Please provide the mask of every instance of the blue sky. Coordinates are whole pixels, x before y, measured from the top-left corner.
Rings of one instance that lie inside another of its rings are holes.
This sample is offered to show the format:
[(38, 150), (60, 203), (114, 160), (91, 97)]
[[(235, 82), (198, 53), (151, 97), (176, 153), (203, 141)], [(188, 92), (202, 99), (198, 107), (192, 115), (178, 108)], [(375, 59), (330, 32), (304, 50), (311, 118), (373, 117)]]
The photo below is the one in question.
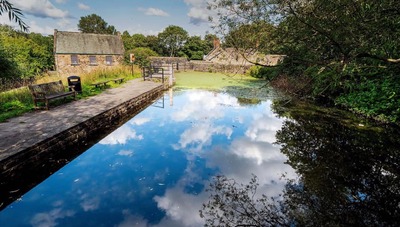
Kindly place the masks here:
[[(54, 29), (65, 31), (78, 31), (77, 25), (80, 18), (94, 13), (100, 16), (110, 25), (114, 25), (118, 31), (122, 32), (126, 30), (131, 34), (140, 33), (146, 35), (156, 35), (170, 25), (177, 25), (188, 31), (191, 36), (196, 35), (204, 36), (206, 32), (213, 33), (208, 20), (210, 13), (206, 8), (206, 4), (207, 0), (115, 0), (111, 1), (107, 0), (9, 0), (16, 7), (21, 9), (24, 14), (24, 21), (30, 26), (30, 31), (43, 34), (53, 34)], [(0, 23), (7, 24), (17, 27), (15, 23), (11, 23), (5, 14), (0, 17)]]

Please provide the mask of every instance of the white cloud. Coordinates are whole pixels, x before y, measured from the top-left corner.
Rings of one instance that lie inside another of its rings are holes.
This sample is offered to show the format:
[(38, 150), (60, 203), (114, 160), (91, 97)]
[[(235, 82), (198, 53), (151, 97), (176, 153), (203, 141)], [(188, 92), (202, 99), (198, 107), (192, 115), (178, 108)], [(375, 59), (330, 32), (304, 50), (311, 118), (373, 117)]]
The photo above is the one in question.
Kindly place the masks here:
[(210, 145), (213, 135), (225, 135), (229, 139), (233, 131), (231, 127), (218, 126), (214, 127), (210, 122), (203, 122), (188, 129), (183, 132), (180, 137), (179, 144), (176, 148), (180, 149), (184, 149), (189, 146), (193, 146), (192, 151), (202, 151), (203, 146)]
[(118, 223), (118, 227), (129, 227), (133, 226), (138, 227), (145, 227), (149, 226), (147, 220), (144, 219), (144, 218), (137, 215), (133, 215), (130, 210), (126, 209), (127, 210), (123, 210), (122, 213), (124, 217), (123, 221), (119, 224)]
[(128, 125), (123, 125), (123, 126), (119, 128), (115, 131), (103, 139), (98, 143), (103, 144), (113, 145), (118, 144), (125, 144), (128, 140), (132, 139), (137, 140), (141, 140), (143, 139), (143, 135), (137, 135), (135, 130), (131, 129)]
[(46, 213), (36, 213), (30, 222), (32, 226), (37, 227), (51, 227), (56, 226), (58, 225), (57, 220), (58, 219), (62, 219), (66, 217), (71, 217), (75, 215), (75, 212), (70, 210), (66, 210), (66, 211), (60, 208), (56, 208)]
[(43, 26), (43, 27), (38, 25), (36, 22), (37, 21), (32, 21), (28, 24), (29, 28), (30, 33), (31, 32), (43, 34), (53, 34), (54, 32), (54, 28), (49, 26)]
[(139, 8), (139, 11), (141, 11), (145, 13), (145, 15), (154, 16), (161, 16), (165, 17), (170, 15), (166, 12), (160, 9), (154, 8), (146, 8), (148, 9), (143, 8)]
[(56, 0), (56, 2), (61, 4), (62, 3), (66, 3), (68, 1), (66, 0)]
[[(163, 219), (159, 225), (159, 226), (200, 226), (204, 225), (204, 220), (200, 217), (199, 212), (201, 208), (202, 203), (209, 197), (205, 192), (197, 195), (189, 194), (185, 193), (184, 188), (180, 186), (178, 186), (167, 190), (163, 196), (155, 196), (154, 200), (157, 202), (157, 206), (161, 209), (165, 211), (167, 216), (171, 220)], [(163, 222), (171, 223), (169, 225)]]
[(126, 156), (131, 157), (133, 155), (133, 151), (127, 150), (122, 150), (118, 152), (118, 155), (122, 156)]
[[(71, 25), (71, 21), (67, 19), (63, 18), (65, 19), (60, 19), (57, 23), (58, 26), (63, 27), (63, 28)], [(63, 30), (65, 31), (64, 28)]]
[(222, 108), (222, 106), (231, 106), (236, 108), (240, 108), (236, 98), (223, 94), (214, 94), (210, 92), (202, 91), (196, 91), (189, 94), (187, 103), (179, 110), (172, 114), (172, 120), (179, 122), (193, 119), (197, 121), (203, 121), (205, 120), (222, 118), (224, 115)]
[(150, 118), (142, 117), (135, 117), (129, 122), (133, 125), (142, 125), (150, 121), (151, 120)]
[(86, 5), (82, 3), (78, 3), (78, 8), (82, 10), (90, 10), (90, 6)]
[(87, 194), (83, 194), (80, 199), (83, 201), (80, 204), (82, 208), (85, 212), (97, 210), (99, 208), (100, 204), (100, 198), (98, 197), (91, 197), (91, 195)]
[(10, 0), (11, 3), (13, 3), (15, 7), (21, 9), (24, 14), (29, 14), (37, 17), (44, 18), (51, 18), (55, 19), (71, 17), (70, 16), (68, 11), (64, 11), (60, 9), (55, 7), (49, 0)]
[(212, 14), (212, 12), (207, 9), (207, 2), (209, 1), (199, 0), (185, 0), (185, 2), (190, 8), (190, 9), (187, 15), (188, 15), (192, 24), (198, 25), (202, 23), (208, 23), (208, 19)]

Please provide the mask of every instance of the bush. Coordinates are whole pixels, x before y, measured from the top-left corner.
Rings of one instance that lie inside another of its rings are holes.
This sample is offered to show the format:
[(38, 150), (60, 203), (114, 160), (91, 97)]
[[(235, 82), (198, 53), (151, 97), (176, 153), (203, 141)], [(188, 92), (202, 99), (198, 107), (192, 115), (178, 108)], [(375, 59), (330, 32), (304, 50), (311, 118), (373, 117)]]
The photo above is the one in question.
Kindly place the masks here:
[(277, 67), (269, 67), (257, 66), (253, 66), (250, 68), (249, 75), (256, 78), (258, 78), (265, 79), (269, 81), (273, 80), (275, 78), (279, 75), (279, 72)]

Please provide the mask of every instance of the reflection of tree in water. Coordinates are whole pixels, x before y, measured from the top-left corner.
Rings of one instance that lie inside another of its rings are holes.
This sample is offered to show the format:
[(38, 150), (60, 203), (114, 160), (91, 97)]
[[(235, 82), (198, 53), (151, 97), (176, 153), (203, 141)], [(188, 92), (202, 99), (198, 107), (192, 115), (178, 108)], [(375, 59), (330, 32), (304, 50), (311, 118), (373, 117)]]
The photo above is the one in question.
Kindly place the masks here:
[(205, 219), (205, 226), (274, 226), (278, 225), (283, 226), (288, 226), (289, 222), (284, 210), (278, 201), (275, 201), (274, 198), (267, 198), (264, 194), (260, 198), (256, 198), (258, 183), (257, 178), (254, 176), (247, 185), (239, 184), (232, 179), (229, 179), (224, 176), (217, 176), (211, 184), (208, 190), (211, 194), (210, 199), (207, 203), (203, 204), (203, 208), (200, 212), (200, 216)]
[[(206, 224), (212, 224), (212, 216), (223, 216), (227, 220), (235, 215), (235, 221), (244, 220), (243, 215), (225, 206), (240, 206), (227, 201), (231, 200), (237, 203), (243, 203), (258, 209), (244, 214), (251, 217), (260, 215), (260, 208), (271, 214), (276, 213), (269, 222), (236, 222), (236, 224), (252, 224), (258, 226), (283, 225), (338, 226), (400, 226), (400, 185), (399, 174), (400, 152), (399, 129), (389, 127), (379, 130), (362, 127), (353, 127), (344, 123), (343, 119), (337, 119), (325, 113), (321, 115), (311, 111), (306, 113), (302, 112), (291, 111), (283, 114), (291, 116), (292, 120), (286, 120), (281, 129), (277, 133), (277, 143), (282, 146), (281, 152), (287, 155), (289, 164), (296, 170), (300, 177), (297, 181), (288, 181), (282, 201), (279, 205), (272, 200), (268, 200), (264, 197), (265, 201), (251, 200), (251, 193), (235, 184), (230, 184), (229, 180), (222, 181), (217, 179), (211, 188), (212, 192), (210, 203), (205, 204), (202, 215), (206, 214)], [(244, 193), (250, 196), (248, 200), (240, 199)], [(221, 193), (225, 192), (224, 196), (215, 196)], [(245, 187), (254, 187), (250, 181), (250, 185)], [(217, 204), (223, 204), (222, 208)], [(214, 211), (208, 213), (204, 211)]]
[(400, 141), (398, 141), (399, 130), (395, 128), (388, 128), (384, 130), (361, 129), (356, 127), (351, 127), (328, 115), (319, 115), (311, 113), (300, 114), (290, 113), (295, 121), (285, 121), (281, 130), (277, 132), (277, 143), (282, 146), (281, 152), (288, 156), (288, 162), (300, 175), (300, 185), (288, 185), (287, 189), (286, 198), (291, 203), (300, 205), (292, 214), (299, 223), (317, 225), (321, 224), (328, 225), (385, 225), (396, 224), (400, 218), (400, 196), (399, 185)]

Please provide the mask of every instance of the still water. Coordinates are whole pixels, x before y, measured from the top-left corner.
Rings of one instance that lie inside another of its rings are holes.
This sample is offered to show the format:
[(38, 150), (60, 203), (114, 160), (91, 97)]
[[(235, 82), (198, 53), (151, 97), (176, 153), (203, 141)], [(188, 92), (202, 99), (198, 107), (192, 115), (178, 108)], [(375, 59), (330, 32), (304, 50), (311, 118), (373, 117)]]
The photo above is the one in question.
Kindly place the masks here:
[(281, 206), (282, 225), (332, 225), (395, 226), (400, 219), (399, 164), (400, 153), (399, 132), (397, 128), (380, 128), (356, 118), (344, 116), (339, 113), (302, 106), (293, 107), (269, 97), (255, 99), (238, 98), (230, 92), (214, 92), (202, 90), (184, 90), (169, 93), (106, 137), (0, 212), (0, 226), (202, 226), (206, 221), (199, 216), (199, 211), (209, 198), (211, 192), (206, 190), (215, 175), (223, 175), (239, 183), (248, 183), (253, 175), (257, 176), (259, 185), (257, 191), (277, 200)]

